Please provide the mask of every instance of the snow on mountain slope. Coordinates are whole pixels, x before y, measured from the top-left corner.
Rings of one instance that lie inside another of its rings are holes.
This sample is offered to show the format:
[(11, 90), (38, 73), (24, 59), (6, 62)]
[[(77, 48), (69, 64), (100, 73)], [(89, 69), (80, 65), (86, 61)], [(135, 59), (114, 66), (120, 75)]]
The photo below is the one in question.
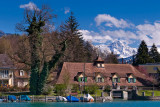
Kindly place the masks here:
[(119, 56), (119, 58), (126, 58), (131, 56), (135, 54), (136, 54), (137, 50), (136, 48), (133, 48), (129, 46), (123, 42), (119, 40), (118, 40), (114, 41), (115, 42), (108, 44), (110, 45), (99, 45), (101, 50), (103, 50), (101, 51), (106, 53), (107, 52), (111, 53), (109, 52), (113, 52), (114, 54), (118, 54)]

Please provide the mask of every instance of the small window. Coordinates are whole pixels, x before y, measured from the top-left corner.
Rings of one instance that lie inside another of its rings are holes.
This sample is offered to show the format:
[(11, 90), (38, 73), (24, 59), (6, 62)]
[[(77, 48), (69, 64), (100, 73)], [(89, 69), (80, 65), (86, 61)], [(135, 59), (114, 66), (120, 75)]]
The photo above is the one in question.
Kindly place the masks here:
[(128, 78), (128, 83), (136, 83), (136, 78)]
[(100, 77), (98, 77), (96, 81), (97, 82), (104, 82), (104, 78)]
[(78, 80), (78, 82), (87, 82), (87, 77), (79, 77)]
[(101, 65), (104, 69), (104, 64), (102, 64)]
[(102, 68), (104, 68), (104, 64), (99, 63), (98, 65), (97, 63), (97, 67)]
[(120, 78), (113, 78), (112, 82), (113, 81), (115, 83), (120, 83)]
[(20, 70), (20, 76), (24, 76), (24, 71), (22, 70)]
[(100, 67), (100, 64), (97, 64), (97, 67)]
[(9, 75), (9, 71), (7, 70), (3, 70), (2, 73), (2, 78), (8, 78)]

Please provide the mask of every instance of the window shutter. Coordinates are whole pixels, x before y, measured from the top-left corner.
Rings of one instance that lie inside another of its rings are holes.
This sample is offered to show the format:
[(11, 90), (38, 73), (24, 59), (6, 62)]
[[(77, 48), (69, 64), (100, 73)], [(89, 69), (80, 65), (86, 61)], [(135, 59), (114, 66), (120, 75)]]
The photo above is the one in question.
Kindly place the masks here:
[(104, 82), (104, 78), (102, 78), (102, 82)]
[(114, 78), (112, 76), (112, 82), (114, 82)]
[(98, 82), (98, 78), (96, 76), (96, 82)]
[(78, 82), (81, 82), (81, 77), (79, 77), (78, 80)]
[(87, 77), (85, 77), (85, 82), (87, 82)]
[(118, 83), (120, 83), (120, 78), (118, 78)]
[(130, 78), (128, 78), (128, 83), (130, 83)]
[(136, 83), (136, 78), (134, 78), (134, 83)]

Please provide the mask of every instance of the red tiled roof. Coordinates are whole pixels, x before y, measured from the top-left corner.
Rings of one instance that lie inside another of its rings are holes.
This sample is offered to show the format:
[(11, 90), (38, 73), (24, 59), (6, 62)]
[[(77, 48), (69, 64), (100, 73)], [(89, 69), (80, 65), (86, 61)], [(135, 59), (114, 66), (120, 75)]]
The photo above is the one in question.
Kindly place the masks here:
[[(116, 73), (122, 78), (120, 83), (118, 83), (119, 85), (130, 86), (134, 85), (139, 86), (143, 86), (145, 83), (146, 77), (131, 65), (129, 64), (104, 64), (104, 68), (98, 68), (91, 63), (85, 63), (85, 73), (87, 77), (89, 77), (91, 78), (87, 78), (87, 82), (84, 84), (88, 85), (87, 84), (95, 83), (94, 77), (95, 72), (99, 72), (100, 73), (106, 78), (104, 83), (99, 83), (97, 84), (106, 85), (112, 85), (112, 81), (111, 80), (107, 80), (107, 78), (110, 79), (112, 73)], [(68, 72), (70, 77), (69, 81), (71, 85), (72, 84), (77, 84), (79, 83), (75, 80), (75, 76), (76, 78), (78, 72), (84, 72), (84, 63), (78, 63), (68, 62), (64, 62), (62, 69), (62, 70), (59, 77), (57, 81), (57, 84), (63, 84), (65, 82), (63, 78), (64, 78), (67, 73), (65, 72)], [(127, 74), (133, 74), (137, 79), (136, 83), (128, 83), (128, 82), (127, 78), (126, 80)], [(89, 79), (91, 80), (88, 80)]]

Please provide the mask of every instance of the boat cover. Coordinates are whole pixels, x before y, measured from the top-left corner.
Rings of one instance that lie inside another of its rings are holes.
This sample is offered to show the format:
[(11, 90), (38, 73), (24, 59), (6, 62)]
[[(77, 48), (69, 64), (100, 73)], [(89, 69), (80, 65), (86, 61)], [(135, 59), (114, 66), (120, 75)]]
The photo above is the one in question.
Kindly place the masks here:
[(75, 97), (70, 95), (71, 96), (67, 96), (66, 98), (68, 102), (79, 102), (79, 99)]
[(8, 100), (16, 100), (16, 96), (12, 95), (9, 95), (8, 98)]
[(27, 101), (31, 101), (31, 99), (26, 95), (21, 95), (20, 98), (21, 96), (21, 100)]

